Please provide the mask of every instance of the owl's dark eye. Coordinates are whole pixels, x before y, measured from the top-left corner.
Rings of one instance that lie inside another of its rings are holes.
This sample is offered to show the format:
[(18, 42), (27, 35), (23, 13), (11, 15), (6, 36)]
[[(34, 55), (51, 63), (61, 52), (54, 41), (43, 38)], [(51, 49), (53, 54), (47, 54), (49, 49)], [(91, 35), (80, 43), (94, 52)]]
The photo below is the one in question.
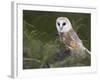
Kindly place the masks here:
[(58, 24), (59, 27), (60, 25), (60, 23), (56, 23)]
[(63, 25), (64, 26), (67, 24), (64, 22)]

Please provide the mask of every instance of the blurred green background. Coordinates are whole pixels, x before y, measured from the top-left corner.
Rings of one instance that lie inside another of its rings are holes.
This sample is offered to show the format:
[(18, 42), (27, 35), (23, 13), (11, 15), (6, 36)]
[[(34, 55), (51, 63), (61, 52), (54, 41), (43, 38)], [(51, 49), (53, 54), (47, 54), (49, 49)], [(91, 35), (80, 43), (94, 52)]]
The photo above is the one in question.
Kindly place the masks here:
[(70, 56), (70, 51), (66, 51), (63, 44), (59, 41), (59, 37), (57, 33), (56, 26), (56, 18), (59, 17), (68, 17), (71, 22), (74, 29), (80, 38), (83, 42), (84, 46), (90, 50), (91, 50), (91, 24), (91, 15), (86, 13), (78, 13), (60, 12), (55, 12), (39, 11), (23, 10), (23, 69), (27, 69), (42, 68), (48, 68), (63, 67), (67, 67), (84, 66), (90, 66), (91, 64), (91, 59), (90, 55), (87, 55), (87, 56), (83, 58), (75, 56), (76, 57)]

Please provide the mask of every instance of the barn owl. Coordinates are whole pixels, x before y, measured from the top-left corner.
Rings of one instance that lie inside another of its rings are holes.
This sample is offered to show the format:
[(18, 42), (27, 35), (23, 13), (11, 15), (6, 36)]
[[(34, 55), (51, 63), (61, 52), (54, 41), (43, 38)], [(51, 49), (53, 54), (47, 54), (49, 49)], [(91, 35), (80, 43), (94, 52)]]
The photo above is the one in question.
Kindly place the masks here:
[(75, 55), (77, 54), (82, 55), (86, 54), (85, 53), (86, 50), (90, 55), (90, 51), (86, 48), (84, 46), (81, 40), (76, 33), (73, 28), (70, 21), (67, 17), (58, 17), (56, 21), (56, 26), (58, 33), (60, 37), (60, 39), (64, 44), (66, 48), (66, 49), (70, 49), (71, 53)]

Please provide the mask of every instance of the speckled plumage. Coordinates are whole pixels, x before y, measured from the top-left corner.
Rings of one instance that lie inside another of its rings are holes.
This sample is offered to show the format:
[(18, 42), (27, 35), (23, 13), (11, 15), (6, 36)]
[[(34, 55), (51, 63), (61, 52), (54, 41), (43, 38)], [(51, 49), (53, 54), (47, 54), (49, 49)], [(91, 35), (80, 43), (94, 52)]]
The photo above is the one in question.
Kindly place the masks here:
[(66, 49), (70, 49), (72, 53), (73, 54), (77, 54), (81, 55), (85, 54), (85, 48), (81, 40), (73, 29), (71, 23), (67, 17), (58, 17), (56, 21), (56, 27), (58, 31), (59, 37), (60, 35), (60, 39), (65, 45)]

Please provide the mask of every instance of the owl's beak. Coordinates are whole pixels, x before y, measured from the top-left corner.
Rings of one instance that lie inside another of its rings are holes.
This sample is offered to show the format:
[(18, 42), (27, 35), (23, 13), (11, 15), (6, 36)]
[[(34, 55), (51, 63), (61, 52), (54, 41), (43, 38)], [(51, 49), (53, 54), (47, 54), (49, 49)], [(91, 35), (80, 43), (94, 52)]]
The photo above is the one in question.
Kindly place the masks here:
[(63, 29), (63, 25), (60, 29), (62, 30)]
[(60, 32), (62, 32), (63, 28), (63, 26), (60, 27)]
[(63, 27), (62, 25), (60, 28), (59, 26), (60, 30), (61, 32), (63, 28)]

